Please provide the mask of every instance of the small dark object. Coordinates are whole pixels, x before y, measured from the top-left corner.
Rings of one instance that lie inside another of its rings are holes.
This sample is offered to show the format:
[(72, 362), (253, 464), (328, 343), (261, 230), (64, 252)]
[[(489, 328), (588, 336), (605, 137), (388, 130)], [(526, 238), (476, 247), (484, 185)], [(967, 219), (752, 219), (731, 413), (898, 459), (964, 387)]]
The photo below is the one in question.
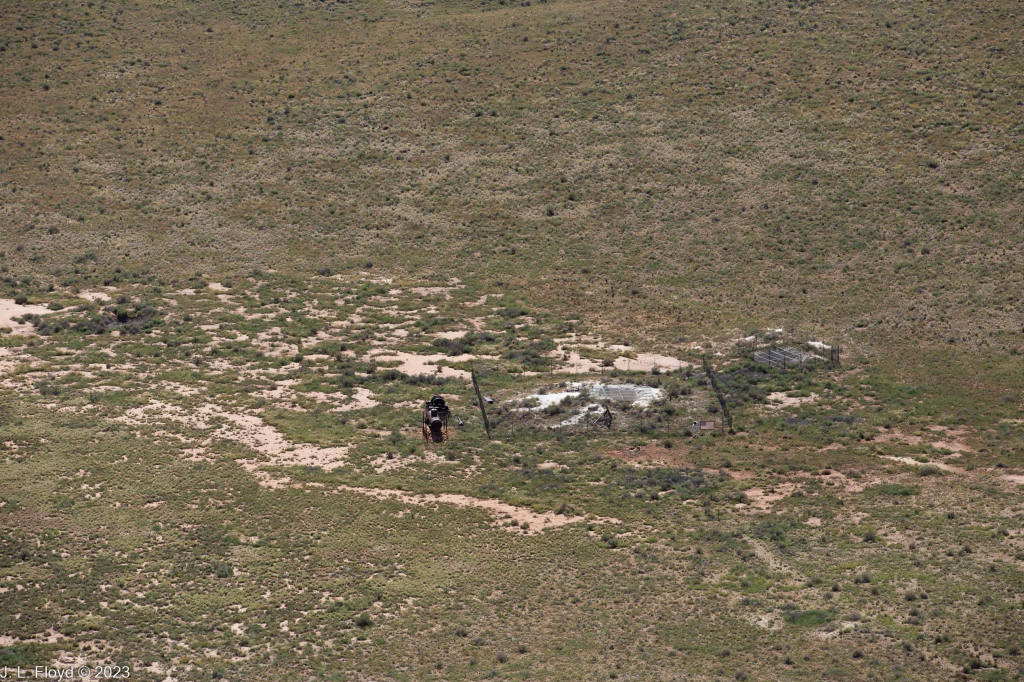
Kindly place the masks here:
[(465, 425), (463, 420), (460, 416), (456, 416), (456, 421), (457, 419), (458, 426), (462, 427)]
[(422, 429), (424, 438), (429, 442), (444, 442), (448, 440), (447, 426), (450, 410), (441, 395), (434, 395), (424, 408), (423, 423)]
[(597, 418), (596, 423), (610, 429), (612, 425), (613, 418), (609, 408), (606, 405), (603, 414)]

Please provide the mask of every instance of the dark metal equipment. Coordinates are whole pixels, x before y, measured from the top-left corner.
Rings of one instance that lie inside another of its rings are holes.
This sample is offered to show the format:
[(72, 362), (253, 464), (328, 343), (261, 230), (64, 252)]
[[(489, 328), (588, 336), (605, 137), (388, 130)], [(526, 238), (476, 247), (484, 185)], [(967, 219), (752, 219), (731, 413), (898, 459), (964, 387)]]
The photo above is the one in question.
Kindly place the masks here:
[(448, 440), (448, 421), (450, 410), (442, 396), (434, 395), (424, 408), (423, 422), (422, 429), (424, 438), (429, 442), (444, 442)]

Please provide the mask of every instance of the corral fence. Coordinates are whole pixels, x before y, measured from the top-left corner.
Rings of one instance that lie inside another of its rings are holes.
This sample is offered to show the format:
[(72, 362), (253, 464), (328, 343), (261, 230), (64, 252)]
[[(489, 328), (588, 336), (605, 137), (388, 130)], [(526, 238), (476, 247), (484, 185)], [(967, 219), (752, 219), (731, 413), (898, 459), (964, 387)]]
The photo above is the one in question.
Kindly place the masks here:
[[(785, 369), (805, 364), (809, 362), (818, 361), (826, 359), (819, 355), (802, 351), (792, 347), (769, 347), (754, 351), (753, 359), (757, 362), (776, 368)], [(827, 362), (834, 366), (840, 364), (841, 346), (831, 345), (827, 347), (828, 353)]]
[(723, 413), (722, 428), (723, 436), (727, 425), (731, 431), (733, 426), (732, 417), (723, 393), (718, 382), (713, 368), (708, 360), (706, 355), (702, 355), (702, 361), (703, 369), (715, 393)]

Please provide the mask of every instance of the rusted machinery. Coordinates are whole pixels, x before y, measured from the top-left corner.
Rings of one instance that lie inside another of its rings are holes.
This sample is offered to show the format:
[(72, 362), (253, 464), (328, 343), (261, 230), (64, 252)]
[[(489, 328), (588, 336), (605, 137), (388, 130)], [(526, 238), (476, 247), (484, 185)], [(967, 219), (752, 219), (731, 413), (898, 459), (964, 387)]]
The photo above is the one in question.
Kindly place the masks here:
[(423, 416), (422, 432), (425, 440), (436, 443), (448, 441), (448, 419), (450, 415), (450, 409), (441, 395), (435, 395), (425, 405)]

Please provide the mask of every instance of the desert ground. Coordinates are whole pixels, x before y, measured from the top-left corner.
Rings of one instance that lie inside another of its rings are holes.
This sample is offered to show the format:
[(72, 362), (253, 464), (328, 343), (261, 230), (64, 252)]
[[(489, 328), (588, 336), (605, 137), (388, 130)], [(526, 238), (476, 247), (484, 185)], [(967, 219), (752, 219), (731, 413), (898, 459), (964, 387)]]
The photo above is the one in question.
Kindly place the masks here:
[[(1024, 8), (1011, 2), (613, 2), (609, 0), (286, 0), (3, 2), (0, 37), (0, 668), (127, 669), (139, 680), (1020, 680), (1024, 670)], [(422, 409), (437, 394), (452, 410), (444, 441), (423, 438)]]

